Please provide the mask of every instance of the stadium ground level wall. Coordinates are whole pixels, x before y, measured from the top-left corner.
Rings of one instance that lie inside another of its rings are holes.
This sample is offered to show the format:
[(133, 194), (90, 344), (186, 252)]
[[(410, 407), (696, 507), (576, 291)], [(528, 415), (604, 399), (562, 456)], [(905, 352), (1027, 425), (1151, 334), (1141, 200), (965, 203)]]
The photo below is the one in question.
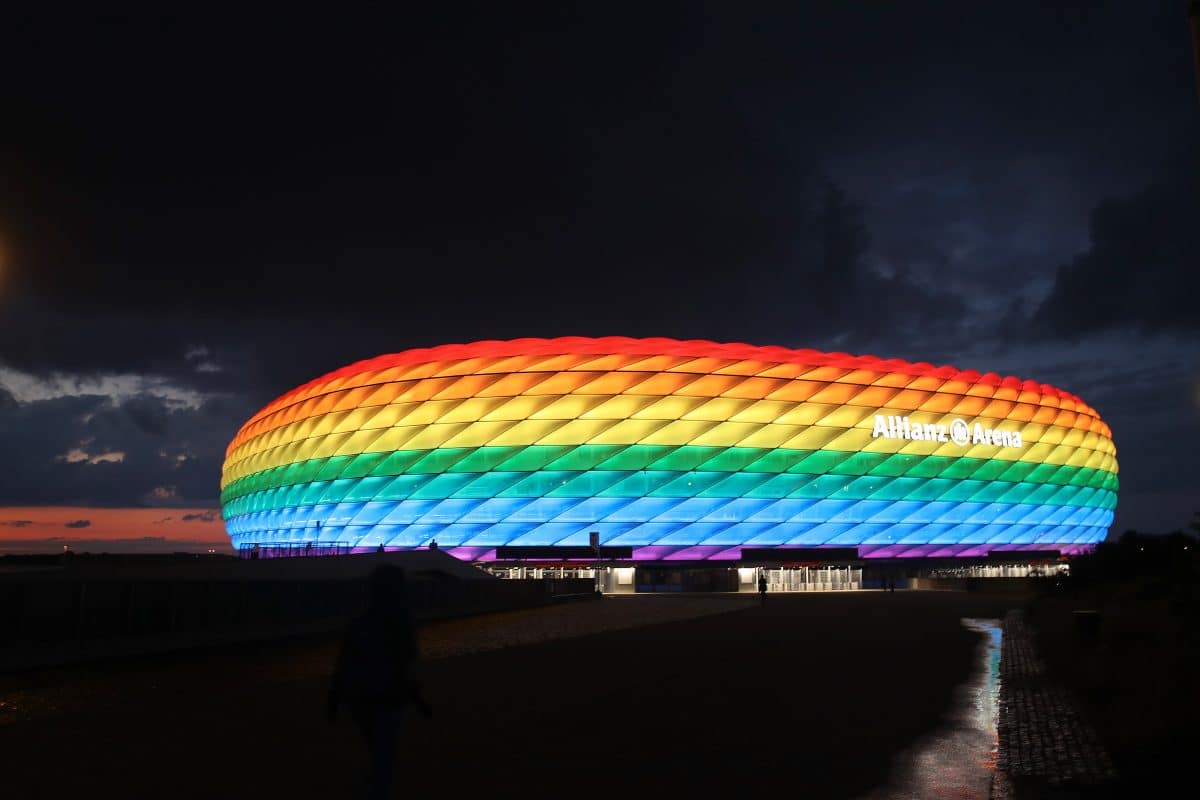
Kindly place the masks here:
[(819, 592), (917, 588), (929, 588), (946, 582), (1048, 577), (1069, 572), (1069, 562), (1060, 558), (1008, 559), (1002, 562), (978, 557), (974, 559), (915, 559), (790, 563), (750, 563), (745, 561), (719, 565), (702, 562), (593, 563), (584, 561), (540, 562), (485, 562), (476, 565), (501, 578), (516, 580), (539, 580), (551, 578), (582, 578), (592, 580), (602, 592), (609, 594), (680, 592), (757, 592), (760, 575), (766, 578), (768, 592)]

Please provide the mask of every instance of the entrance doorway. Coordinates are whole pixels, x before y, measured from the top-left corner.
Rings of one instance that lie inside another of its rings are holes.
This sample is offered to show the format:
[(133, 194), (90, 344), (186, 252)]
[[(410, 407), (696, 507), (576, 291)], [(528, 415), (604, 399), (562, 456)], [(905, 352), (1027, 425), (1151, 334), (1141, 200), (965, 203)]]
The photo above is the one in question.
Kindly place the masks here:
[(826, 565), (804, 566), (745, 568), (739, 569), (740, 587), (741, 591), (757, 591), (757, 582), (760, 575), (766, 575), (768, 592), (808, 592), (857, 590), (862, 588), (862, 568), (851, 565)]

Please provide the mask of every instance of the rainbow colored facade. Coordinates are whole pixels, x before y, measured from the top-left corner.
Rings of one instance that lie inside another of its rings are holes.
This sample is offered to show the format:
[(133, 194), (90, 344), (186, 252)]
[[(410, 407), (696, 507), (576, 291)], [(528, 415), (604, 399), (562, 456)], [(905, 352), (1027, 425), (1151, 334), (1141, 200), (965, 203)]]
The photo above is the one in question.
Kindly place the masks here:
[(692, 340), (571, 337), (481, 342), (413, 350), (354, 363), (299, 387), (269, 404), (242, 427), (228, 448), (222, 479), (222, 510), (235, 548), (314, 544), (367, 549), (439, 546), (463, 558), (489, 560), (499, 545), (586, 545), (593, 530), (605, 545), (631, 545), (635, 559), (737, 559), (743, 546), (857, 546), (862, 557), (967, 556), (1012, 549), (1086, 550), (1105, 537), (1113, 518), (1118, 482), (1115, 449), (1108, 426), (1081, 399), (1046, 384), (901, 360)]

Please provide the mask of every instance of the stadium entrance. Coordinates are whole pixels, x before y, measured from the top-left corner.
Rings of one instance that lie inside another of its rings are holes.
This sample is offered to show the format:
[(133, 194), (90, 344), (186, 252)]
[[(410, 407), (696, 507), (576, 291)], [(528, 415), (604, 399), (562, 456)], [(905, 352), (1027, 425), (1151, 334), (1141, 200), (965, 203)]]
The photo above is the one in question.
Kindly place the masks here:
[(863, 571), (861, 567), (831, 565), (827, 566), (802, 564), (804, 565), (784, 565), (778, 568), (739, 568), (740, 591), (756, 591), (759, 573), (766, 576), (769, 592), (796, 592), (845, 591), (862, 589), (863, 583)]
[(760, 578), (765, 578), (768, 592), (815, 592), (860, 590), (863, 586), (863, 564), (854, 548), (743, 548), (739, 561), (634, 561), (630, 547), (497, 547), (495, 561), (477, 563), (479, 567), (499, 577), (511, 579), (591, 578), (600, 592), (615, 594), (680, 592), (757, 592)]

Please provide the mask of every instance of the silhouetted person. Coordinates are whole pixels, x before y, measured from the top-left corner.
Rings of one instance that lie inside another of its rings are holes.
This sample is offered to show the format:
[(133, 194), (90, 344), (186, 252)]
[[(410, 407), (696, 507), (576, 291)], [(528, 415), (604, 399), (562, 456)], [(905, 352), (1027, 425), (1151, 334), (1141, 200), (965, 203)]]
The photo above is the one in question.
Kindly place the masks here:
[(765, 606), (765, 601), (768, 585), (765, 573), (760, 573), (758, 584), (758, 590), (760, 594), (760, 606)]
[(390, 796), (395, 768), (400, 730), (407, 707), (414, 702), (426, 716), (432, 713), (420, 694), (420, 687), (413, 673), (418, 654), (414, 626), (409, 608), (403, 569), (392, 565), (376, 567), (370, 578), (370, 605), (365, 614), (351, 623), (341, 647), (328, 698), (328, 713), (331, 721), (336, 719), (340, 706), (347, 706), (367, 745), (369, 759), (368, 798), (382, 798)]

